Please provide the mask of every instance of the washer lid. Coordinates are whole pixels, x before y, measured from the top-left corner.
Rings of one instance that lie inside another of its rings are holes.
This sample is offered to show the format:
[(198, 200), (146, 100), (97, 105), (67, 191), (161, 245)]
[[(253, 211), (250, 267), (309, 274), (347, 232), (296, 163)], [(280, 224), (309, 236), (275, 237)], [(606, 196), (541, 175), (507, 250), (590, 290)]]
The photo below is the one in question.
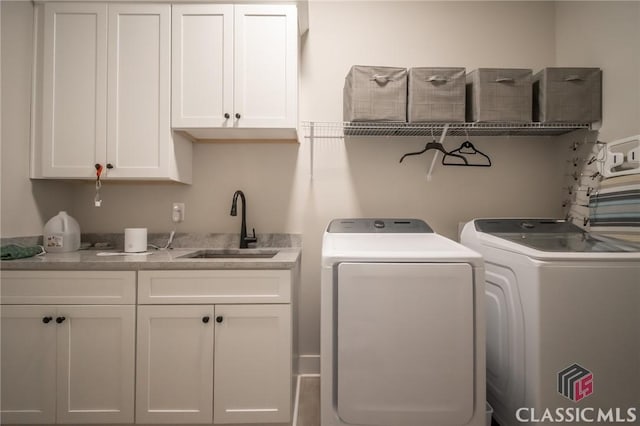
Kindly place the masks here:
[(572, 223), (563, 220), (545, 219), (475, 219), (474, 224), (477, 231), (492, 235), (533, 249), (545, 252), (599, 253), (640, 252), (640, 245), (633, 243), (586, 232)]
[(433, 230), (423, 221), (419, 219), (375, 218), (349, 218), (345, 219), (335, 219), (330, 222), (327, 228), (327, 233), (433, 233)]

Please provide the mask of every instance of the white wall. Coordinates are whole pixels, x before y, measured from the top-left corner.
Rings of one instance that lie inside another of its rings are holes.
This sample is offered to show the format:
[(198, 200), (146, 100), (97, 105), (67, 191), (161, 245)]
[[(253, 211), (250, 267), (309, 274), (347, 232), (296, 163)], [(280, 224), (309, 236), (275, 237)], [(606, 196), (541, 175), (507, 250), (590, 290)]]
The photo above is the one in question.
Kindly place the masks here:
[[(403, 140), (390, 139), (347, 141), (332, 139), (317, 143), (313, 181), (309, 177), (309, 144), (303, 136), (301, 144), (242, 143), (202, 144), (194, 145), (194, 185), (104, 183), (102, 190), (103, 208), (93, 208), (93, 184), (69, 183), (73, 196), (67, 204), (85, 232), (121, 232), (125, 226), (146, 226), (156, 232), (171, 230), (170, 207), (173, 201), (186, 202), (186, 220), (177, 231), (204, 232), (239, 232), (239, 219), (228, 216), (234, 190), (244, 189), (248, 200), (248, 226), (259, 232), (290, 232), (303, 234), (303, 281), (300, 296), (300, 341), (302, 354), (319, 354), (319, 278), (321, 239), (326, 222), (335, 217), (364, 216), (418, 217), (425, 220), (440, 233), (455, 238), (459, 222), (482, 216), (560, 216), (566, 151), (554, 138), (472, 138), (475, 145), (492, 157), (493, 168), (437, 167), (431, 183), (424, 179), (432, 154), (410, 158), (404, 164), (397, 164), (403, 153), (421, 149), (425, 139)], [(527, 67), (535, 70), (556, 64), (556, 5), (552, 2), (310, 2), (310, 32), (302, 39), (300, 77), (300, 120), (342, 120), (342, 90), (344, 77), (352, 64), (406, 66), (464, 66), (469, 70), (478, 67)], [(10, 173), (16, 185), (28, 185), (27, 168), (25, 164)], [(455, 148), (462, 140), (446, 140), (446, 147)], [(15, 216), (6, 225), (17, 226), (23, 221)], [(65, 196), (65, 188), (51, 192)], [(21, 200), (16, 190), (10, 200)], [(5, 194), (2, 207), (4, 229)]]
[[(432, 182), (426, 182), (425, 177), (431, 154), (397, 164), (403, 153), (420, 149), (426, 140), (372, 140), (358, 141), (326, 140), (317, 144), (314, 180), (309, 179), (309, 146), (304, 137), (301, 145), (249, 144), (211, 144), (194, 146), (194, 183), (190, 186), (147, 184), (134, 185), (105, 183), (102, 192), (105, 207), (96, 210), (92, 205), (93, 196), (91, 184), (78, 184), (73, 208), (84, 230), (120, 232), (126, 226), (149, 226), (153, 231), (170, 230), (170, 207), (173, 200), (186, 202), (186, 220), (177, 230), (201, 232), (239, 232), (239, 219), (228, 216), (233, 190), (243, 189), (249, 199), (248, 224), (259, 232), (294, 232), (303, 234), (303, 282), (300, 305), (301, 354), (319, 354), (319, 277), (321, 238), (324, 227), (332, 217), (375, 216), (418, 217), (427, 221), (439, 232), (451, 237), (456, 237), (458, 223), (479, 216), (559, 216), (563, 166), (553, 140), (506, 138), (473, 139), (477, 147), (490, 155), (495, 165), (491, 168), (436, 168)], [(404, 66), (466, 66), (469, 70), (483, 66), (542, 68), (555, 62), (554, 5), (546, 2), (517, 3), (501, 2), (321, 2), (310, 2), (311, 30), (301, 43), (300, 120), (341, 120), (343, 78), (352, 64), (374, 64)], [(447, 146), (454, 147), (462, 141), (446, 141)]]
[(29, 155), (32, 47), (32, 19), (33, 7), (31, 2), (2, 1), (0, 5), (1, 15), (1, 142), (1, 199), (0, 203), (1, 209), (0, 236), (5, 237), (41, 235), (43, 223), (61, 209), (68, 208), (71, 204), (71, 193), (66, 184), (54, 182), (30, 182), (29, 177)]
[(558, 66), (594, 66), (603, 68), (603, 120), (599, 135), (601, 141), (610, 141), (629, 136), (640, 134), (640, 2), (635, 1), (621, 2), (567, 2), (557, 2), (556, 9), (556, 62)]

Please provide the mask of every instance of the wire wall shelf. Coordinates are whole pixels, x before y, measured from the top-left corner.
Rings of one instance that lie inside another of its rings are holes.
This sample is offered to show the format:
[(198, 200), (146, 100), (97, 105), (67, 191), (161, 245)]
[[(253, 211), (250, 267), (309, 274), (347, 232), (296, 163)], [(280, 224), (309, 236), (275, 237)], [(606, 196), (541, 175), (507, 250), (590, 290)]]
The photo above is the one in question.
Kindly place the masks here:
[(303, 122), (302, 126), (305, 131), (305, 137), (318, 139), (327, 138), (339, 138), (355, 136), (400, 137), (441, 136), (444, 131), (449, 136), (556, 136), (582, 129), (590, 129), (590, 125), (582, 123), (562, 123), (548, 124), (535, 122), (529, 123), (477, 123), (473, 122), (463, 123), (418, 123), (366, 122)]
[(592, 125), (583, 123), (555, 123), (551, 124), (535, 122), (525, 123), (500, 122), (496, 123), (478, 123), (474, 122), (446, 123), (414, 123), (392, 122), (326, 122), (304, 121), (300, 124), (305, 138), (310, 141), (310, 173), (313, 178), (314, 154), (314, 142), (326, 139), (347, 139), (353, 137), (385, 137), (389, 138), (404, 137), (438, 137), (441, 144), (447, 136), (558, 136), (578, 130), (590, 130)]

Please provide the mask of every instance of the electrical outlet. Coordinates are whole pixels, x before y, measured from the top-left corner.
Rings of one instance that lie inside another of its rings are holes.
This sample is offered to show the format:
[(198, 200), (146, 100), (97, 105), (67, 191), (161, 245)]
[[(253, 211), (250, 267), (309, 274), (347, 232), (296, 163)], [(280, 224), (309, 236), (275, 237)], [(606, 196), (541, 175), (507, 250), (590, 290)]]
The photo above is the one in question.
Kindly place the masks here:
[(172, 222), (175, 223), (179, 223), (184, 221), (185, 215), (185, 204), (183, 203), (173, 203), (172, 208)]

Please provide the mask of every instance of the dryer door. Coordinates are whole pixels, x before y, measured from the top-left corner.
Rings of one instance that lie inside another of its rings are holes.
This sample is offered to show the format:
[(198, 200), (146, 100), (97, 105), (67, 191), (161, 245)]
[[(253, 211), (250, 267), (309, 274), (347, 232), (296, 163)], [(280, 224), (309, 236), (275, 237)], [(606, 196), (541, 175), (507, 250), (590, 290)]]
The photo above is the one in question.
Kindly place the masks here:
[(337, 296), (337, 337), (336, 352), (337, 412), (344, 423), (366, 425), (467, 424), (474, 414), (474, 315), (472, 266), (462, 263), (341, 263), (338, 267)]

